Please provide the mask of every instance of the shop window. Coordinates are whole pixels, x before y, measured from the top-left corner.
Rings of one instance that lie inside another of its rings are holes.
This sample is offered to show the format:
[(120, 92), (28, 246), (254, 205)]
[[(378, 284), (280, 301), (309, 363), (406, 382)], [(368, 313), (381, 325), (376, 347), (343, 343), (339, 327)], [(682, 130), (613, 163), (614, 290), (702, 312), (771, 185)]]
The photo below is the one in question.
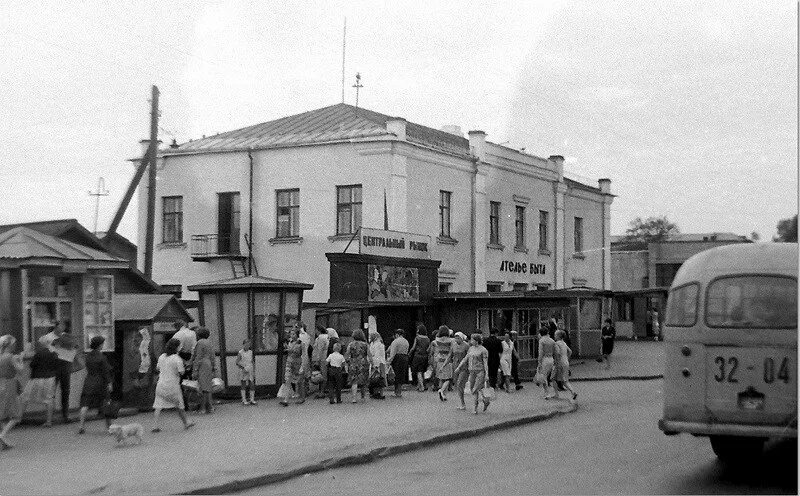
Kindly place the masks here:
[(182, 230), (183, 217), (182, 196), (162, 197), (162, 243), (181, 243), (183, 240), (183, 228)]
[(619, 298), (615, 300), (615, 310), (614, 314), (616, 321), (633, 321), (633, 300), (628, 298)]
[(516, 213), (515, 218), (516, 244), (516, 248), (525, 248), (526, 244), (525, 239), (525, 207), (521, 206), (516, 206), (515, 209)]
[(489, 243), (495, 245), (500, 245), (500, 202), (490, 202), (490, 215), (489, 219), (490, 235)]
[(548, 251), (548, 221), (549, 213), (546, 211), (539, 211), (539, 251)]
[(439, 292), (444, 293), (448, 293), (452, 291), (452, 288), (453, 284), (448, 282), (449, 283), (439, 283)]
[(218, 301), (216, 293), (205, 293), (202, 297), (204, 319), (202, 324), (210, 331), (210, 339), (215, 346), (215, 350), (222, 350), (222, 344), (219, 329), (219, 322)]
[(452, 192), (442, 190), (440, 193), (440, 237), (451, 238), (451, 198)]
[(528, 290), (528, 284), (526, 283), (514, 283), (513, 286), (513, 291), (522, 292), (524, 292)]
[(87, 276), (83, 280), (83, 307), (84, 345), (85, 349), (89, 350), (89, 342), (92, 337), (98, 335), (103, 336), (105, 340), (102, 351), (114, 351), (115, 346), (114, 337), (114, 326), (112, 302), (113, 290), (113, 276)]
[(337, 186), (337, 222), (336, 234), (353, 234), (361, 227), (362, 219), (362, 185), (352, 185), (350, 186)]
[(489, 282), (491, 283), (487, 283), (487, 292), (501, 292), (502, 290), (502, 283), (493, 283)]
[(274, 352), (278, 350), (279, 342), (278, 325), (280, 317), (280, 293), (276, 292), (259, 292), (254, 294), (254, 324), (253, 349), (257, 352)]
[(283, 323), (284, 337), (288, 339), (289, 332), (294, 326), (300, 322), (299, 294), (292, 292), (285, 293), (284, 306), (284, 321)]
[[(247, 338), (247, 318), (248, 314), (247, 293), (223, 293), (223, 317), (225, 336), (225, 353), (235, 352), (239, 350), (242, 344), (243, 339)], [(215, 351), (222, 351), (222, 348)]]
[(583, 219), (579, 217), (574, 217), (574, 251), (576, 254), (584, 251), (583, 226)]
[(299, 210), (300, 206), (299, 199), (299, 189), (292, 189), (290, 190), (280, 190), (276, 191), (276, 200), (277, 204), (276, 211), (276, 237), (280, 238), (291, 237), (299, 237)]

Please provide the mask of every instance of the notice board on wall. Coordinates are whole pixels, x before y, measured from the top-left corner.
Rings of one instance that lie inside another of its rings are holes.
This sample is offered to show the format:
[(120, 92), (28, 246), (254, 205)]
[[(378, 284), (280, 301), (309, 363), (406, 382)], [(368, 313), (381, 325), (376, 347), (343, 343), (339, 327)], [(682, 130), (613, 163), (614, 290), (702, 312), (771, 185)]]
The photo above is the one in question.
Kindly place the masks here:
[(417, 268), (370, 264), (368, 266), (368, 301), (419, 301), (419, 273)]

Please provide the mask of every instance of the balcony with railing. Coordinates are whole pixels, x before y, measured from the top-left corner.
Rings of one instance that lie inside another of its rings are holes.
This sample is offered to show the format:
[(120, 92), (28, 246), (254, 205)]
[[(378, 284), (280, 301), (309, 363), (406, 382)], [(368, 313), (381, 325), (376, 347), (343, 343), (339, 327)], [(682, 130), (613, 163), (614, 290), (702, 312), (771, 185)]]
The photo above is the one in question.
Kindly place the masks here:
[(244, 259), (247, 257), (241, 253), (239, 235), (200, 234), (191, 236), (191, 258), (195, 261), (208, 261), (212, 259)]

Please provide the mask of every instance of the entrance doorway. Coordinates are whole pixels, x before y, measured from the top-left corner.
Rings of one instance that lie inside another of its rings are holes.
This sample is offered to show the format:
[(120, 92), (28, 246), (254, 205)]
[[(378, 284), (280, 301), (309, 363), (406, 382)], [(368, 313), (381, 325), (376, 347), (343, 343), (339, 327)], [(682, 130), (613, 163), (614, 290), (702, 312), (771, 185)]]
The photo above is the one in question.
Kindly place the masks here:
[(240, 195), (237, 191), (230, 193), (218, 193), (218, 254), (240, 254)]

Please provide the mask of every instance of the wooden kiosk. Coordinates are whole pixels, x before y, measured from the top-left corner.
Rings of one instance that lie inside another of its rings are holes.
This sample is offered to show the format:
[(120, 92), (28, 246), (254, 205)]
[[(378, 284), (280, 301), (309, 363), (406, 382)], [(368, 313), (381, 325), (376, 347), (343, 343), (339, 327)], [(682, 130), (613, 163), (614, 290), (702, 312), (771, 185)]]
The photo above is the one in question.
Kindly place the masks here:
[(244, 277), (192, 285), (187, 289), (199, 292), (199, 324), (209, 329), (212, 341), (219, 357), (219, 371), (229, 393), (236, 394), (240, 385), (235, 361), (244, 339), (251, 339), (255, 365), (255, 385), (259, 394), (275, 395), (283, 377), (282, 371), (285, 362), (284, 345), (289, 331), (300, 319), (303, 291), (312, 289), (314, 285), (252, 275)]

